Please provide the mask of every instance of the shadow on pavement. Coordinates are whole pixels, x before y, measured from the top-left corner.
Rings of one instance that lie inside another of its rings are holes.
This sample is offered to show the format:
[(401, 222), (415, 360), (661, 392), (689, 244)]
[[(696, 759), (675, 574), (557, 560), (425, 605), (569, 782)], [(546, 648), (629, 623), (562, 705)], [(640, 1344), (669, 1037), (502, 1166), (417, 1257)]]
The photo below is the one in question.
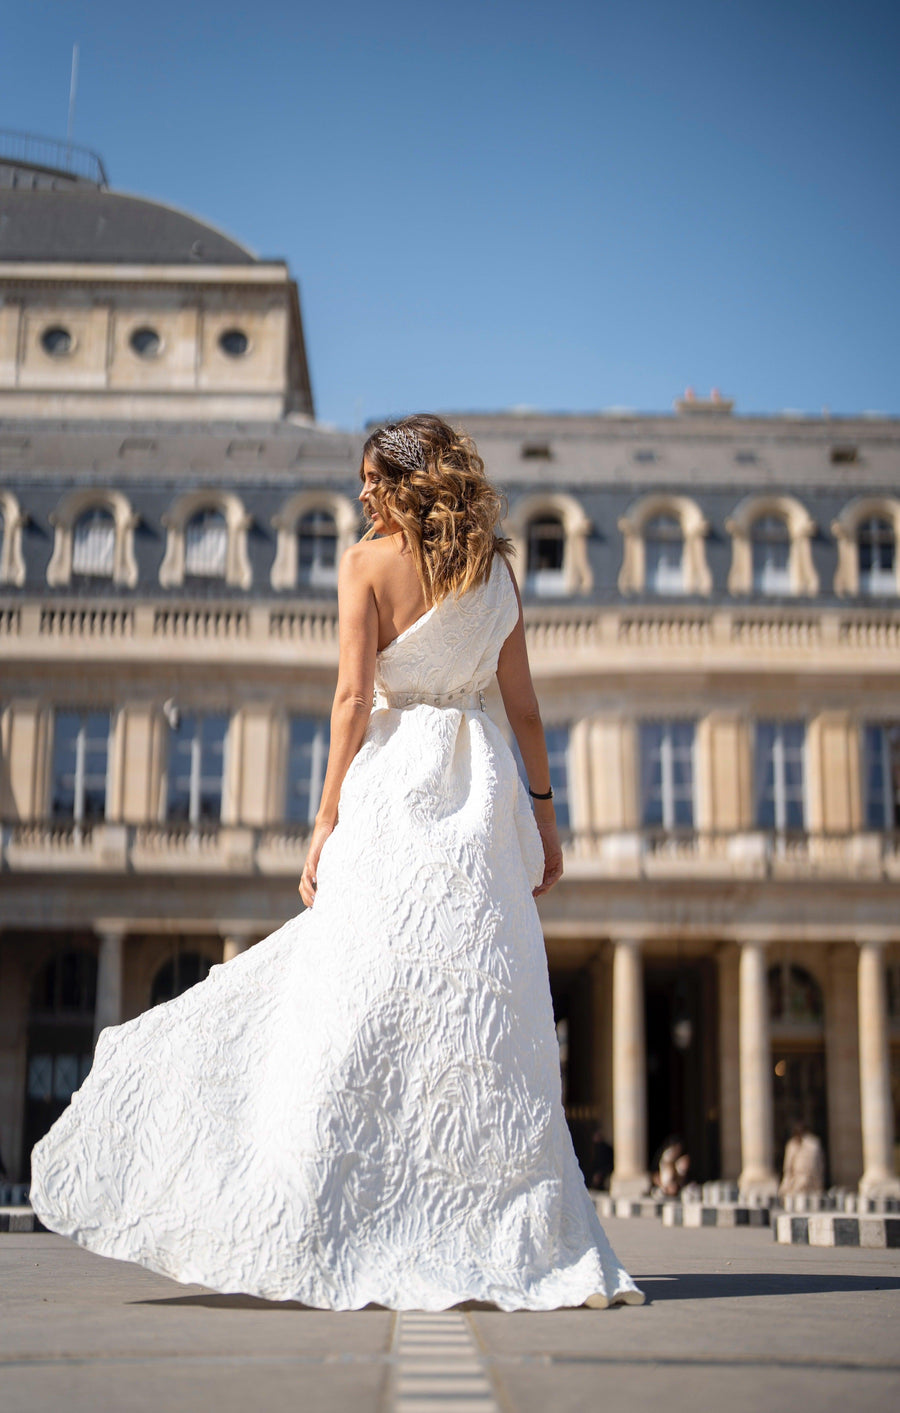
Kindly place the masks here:
[(636, 1276), (635, 1280), (651, 1302), (671, 1300), (721, 1299), (731, 1297), (757, 1297), (813, 1294), (870, 1292), (900, 1289), (900, 1278), (885, 1276), (858, 1276), (834, 1274), (813, 1274), (727, 1272), (723, 1273), (696, 1273)]
[(210, 1292), (202, 1294), (127, 1301), (131, 1305), (204, 1307), (213, 1309), (292, 1310), (323, 1314), (345, 1313), (349, 1314), (372, 1313), (385, 1313), (387, 1308), (372, 1303), (361, 1309), (341, 1312), (308, 1306), (293, 1300), (271, 1300), (239, 1293), (230, 1294)]

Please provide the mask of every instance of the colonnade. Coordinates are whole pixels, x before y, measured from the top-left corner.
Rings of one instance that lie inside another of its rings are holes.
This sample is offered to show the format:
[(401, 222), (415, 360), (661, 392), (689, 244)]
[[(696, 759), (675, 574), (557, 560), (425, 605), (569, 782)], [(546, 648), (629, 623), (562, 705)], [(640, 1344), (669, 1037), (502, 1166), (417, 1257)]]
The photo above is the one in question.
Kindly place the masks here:
[[(126, 934), (124, 929), (99, 926), (97, 932), (99, 941), (98, 956), (97, 987), (94, 1021), (94, 1043), (103, 1028), (121, 1023), (123, 1014), (124, 943)], [(227, 962), (252, 946), (258, 934), (239, 931), (230, 931), (223, 936), (223, 962)]]
[[(649, 1186), (646, 1097), (647, 1092), (642, 939), (628, 936), (613, 941), (612, 994), (612, 1063), (614, 1171), (610, 1188), (615, 1195), (632, 1196), (645, 1192)], [(739, 986), (738, 1031), (741, 1169), (738, 1186), (749, 1195), (765, 1196), (775, 1192), (778, 1180), (774, 1164), (772, 1078), (767, 979), (767, 947), (764, 941), (749, 939), (739, 942)], [(858, 943), (857, 980), (860, 1104), (863, 1169), (859, 1190), (865, 1195), (900, 1195), (900, 1184), (894, 1170), (886, 975), (883, 941), (864, 939)], [(98, 927), (99, 951), (94, 1035), (122, 1020), (124, 930), (103, 926)], [(228, 961), (251, 947), (255, 935), (234, 930), (223, 936), (223, 961)]]
[[(625, 937), (613, 941), (612, 1077), (614, 1170), (609, 1188), (614, 1195), (631, 1196), (647, 1191), (649, 1184), (646, 1107), (647, 1084), (644, 1015), (642, 943), (639, 938)], [(739, 943), (739, 1077), (741, 1169), (738, 1186), (749, 1195), (766, 1196), (775, 1192), (779, 1181), (774, 1165), (773, 1104), (766, 943), (749, 938)], [(860, 1192), (869, 1196), (900, 1196), (900, 1183), (894, 1171), (886, 976), (883, 941), (862, 940), (858, 947), (857, 977), (858, 999), (860, 1110), (863, 1163)]]

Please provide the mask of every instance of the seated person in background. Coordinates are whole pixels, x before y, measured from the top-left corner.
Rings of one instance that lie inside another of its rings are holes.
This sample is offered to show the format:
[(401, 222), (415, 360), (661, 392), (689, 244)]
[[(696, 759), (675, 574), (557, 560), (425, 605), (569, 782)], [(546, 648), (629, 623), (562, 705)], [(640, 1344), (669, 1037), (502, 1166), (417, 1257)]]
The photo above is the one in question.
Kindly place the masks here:
[(690, 1157), (685, 1153), (681, 1137), (674, 1135), (668, 1139), (659, 1152), (651, 1179), (655, 1195), (678, 1198), (686, 1181), (690, 1166)]
[(817, 1136), (810, 1132), (803, 1121), (798, 1119), (792, 1124), (792, 1135), (785, 1147), (783, 1174), (778, 1195), (819, 1194), (824, 1191), (824, 1157), (821, 1143)]

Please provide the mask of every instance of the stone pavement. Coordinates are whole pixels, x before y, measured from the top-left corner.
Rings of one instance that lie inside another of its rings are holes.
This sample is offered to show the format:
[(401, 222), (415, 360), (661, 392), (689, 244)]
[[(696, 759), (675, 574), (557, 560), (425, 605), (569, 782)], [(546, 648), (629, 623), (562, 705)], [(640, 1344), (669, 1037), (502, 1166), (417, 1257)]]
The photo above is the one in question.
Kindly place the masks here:
[(7, 1413), (244, 1413), (248, 1407), (274, 1413), (572, 1413), (617, 1409), (631, 1413), (702, 1413), (709, 1408), (734, 1413), (886, 1412), (900, 1406), (900, 1252), (778, 1246), (767, 1229), (685, 1229), (611, 1218), (604, 1223), (616, 1251), (647, 1292), (647, 1306), (509, 1314), (482, 1308), (436, 1315), (395, 1315), (376, 1308), (344, 1315), (182, 1286), (135, 1266), (98, 1257), (53, 1234), (0, 1235), (0, 1407)]

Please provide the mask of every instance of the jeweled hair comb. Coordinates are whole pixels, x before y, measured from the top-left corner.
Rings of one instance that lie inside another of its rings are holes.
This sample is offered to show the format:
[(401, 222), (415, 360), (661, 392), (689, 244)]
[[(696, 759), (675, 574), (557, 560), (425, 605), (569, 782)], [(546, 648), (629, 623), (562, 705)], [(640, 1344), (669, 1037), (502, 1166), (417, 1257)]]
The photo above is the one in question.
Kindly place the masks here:
[(396, 427), (380, 432), (379, 437), (380, 445), (395, 463), (410, 471), (424, 470), (426, 465), (425, 453), (421, 443), (416, 436), (404, 428)]

